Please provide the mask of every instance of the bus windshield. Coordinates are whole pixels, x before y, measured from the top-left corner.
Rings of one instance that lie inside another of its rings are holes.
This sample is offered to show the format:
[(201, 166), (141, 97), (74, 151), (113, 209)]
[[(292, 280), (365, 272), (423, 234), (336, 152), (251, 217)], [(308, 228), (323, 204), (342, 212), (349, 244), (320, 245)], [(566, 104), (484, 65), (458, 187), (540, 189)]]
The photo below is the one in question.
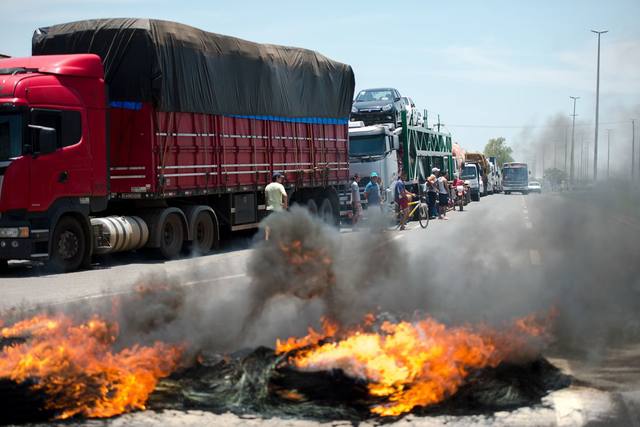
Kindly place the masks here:
[(505, 167), (503, 170), (503, 179), (506, 181), (528, 181), (527, 167)]

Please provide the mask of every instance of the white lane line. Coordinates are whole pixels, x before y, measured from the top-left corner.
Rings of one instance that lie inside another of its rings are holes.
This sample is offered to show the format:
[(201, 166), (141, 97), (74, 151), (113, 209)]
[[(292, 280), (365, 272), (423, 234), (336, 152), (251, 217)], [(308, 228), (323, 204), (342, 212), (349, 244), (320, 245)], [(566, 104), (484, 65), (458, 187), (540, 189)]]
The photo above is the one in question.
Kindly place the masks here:
[(392, 237), (393, 240), (397, 240), (403, 237), (404, 237), (405, 234), (398, 234)]
[(527, 229), (531, 229), (533, 228), (533, 224), (529, 221), (527, 221), (526, 223), (525, 221), (525, 226)]
[[(84, 301), (89, 301), (95, 299), (109, 297), (113, 297), (122, 295), (131, 294), (136, 292), (135, 288), (125, 290), (110, 292), (105, 292), (97, 294), (93, 294), (81, 297), (55, 302), (48, 304), (44, 304), (44, 306), (53, 306), (66, 305), (66, 304)], [(182, 286), (193, 286), (206, 283), (211, 283), (245, 277), (247, 276), (245, 273), (232, 275), (222, 276), (217, 278), (193, 281), (186, 282), (180, 285)]]
[(529, 250), (529, 256), (531, 264), (535, 266), (539, 266), (543, 264), (542, 263), (541, 256), (539, 251), (534, 249), (530, 249), (532, 250)]

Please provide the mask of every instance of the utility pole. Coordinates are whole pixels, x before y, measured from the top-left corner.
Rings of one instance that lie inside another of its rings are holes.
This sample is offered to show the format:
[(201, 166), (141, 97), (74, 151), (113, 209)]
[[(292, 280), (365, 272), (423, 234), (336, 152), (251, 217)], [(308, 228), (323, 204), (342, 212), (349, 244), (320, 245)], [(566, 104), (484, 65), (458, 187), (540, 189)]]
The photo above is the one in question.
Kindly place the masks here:
[(574, 182), (574, 160), (575, 154), (574, 156), (575, 136), (575, 121), (576, 113), (575, 115), (576, 106), (576, 102), (580, 97), (569, 96), (573, 101), (572, 127), (571, 140), (571, 147), (570, 170), (570, 181), (572, 185)]
[(599, 94), (600, 72), (600, 38), (601, 34), (607, 33), (607, 30), (603, 31), (599, 31), (591, 30), (593, 33), (597, 34), (598, 38), (597, 59), (597, 72), (596, 95), (596, 101), (595, 124), (594, 153), (594, 173), (593, 178), (595, 182), (597, 179), (598, 153), (598, 136), (599, 114)]
[(554, 142), (554, 169), (558, 168), (557, 167), (557, 153), (558, 141), (557, 138)]
[(565, 127), (565, 136), (564, 140), (565, 144), (564, 159), (564, 166), (565, 178), (568, 171), (567, 169), (568, 151), (568, 127)]
[(631, 163), (632, 161), (631, 176), (633, 182), (635, 179), (635, 119), (632, 119), (632, 150)]
[(611, 178), (610, 177), (610, 135), (611, 129), (607, 129), (607, 140), (608, 144), (607, 157), (607, 179)]

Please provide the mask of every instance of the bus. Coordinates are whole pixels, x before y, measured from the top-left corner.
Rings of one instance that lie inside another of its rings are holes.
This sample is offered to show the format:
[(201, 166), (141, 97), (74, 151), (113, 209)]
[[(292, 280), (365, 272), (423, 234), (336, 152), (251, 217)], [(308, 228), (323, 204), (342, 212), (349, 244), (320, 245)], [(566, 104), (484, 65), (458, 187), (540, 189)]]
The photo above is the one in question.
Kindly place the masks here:
[(528, 181), (529, 173), (527, 164), (525, 163), (509, 162), (511, 163), (504, 163), (502, 171), (502, 186), (505, 194), (509, 194), (514, 191), (524, 194), (528, 194)]

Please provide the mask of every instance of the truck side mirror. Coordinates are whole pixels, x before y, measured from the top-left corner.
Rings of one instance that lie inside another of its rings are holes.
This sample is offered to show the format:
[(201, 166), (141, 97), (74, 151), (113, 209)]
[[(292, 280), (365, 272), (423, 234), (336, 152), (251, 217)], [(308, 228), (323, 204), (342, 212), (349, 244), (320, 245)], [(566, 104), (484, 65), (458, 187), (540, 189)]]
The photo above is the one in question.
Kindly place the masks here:
[(28, 125), (31, 132), (31, 138), (32, 144), (30, 148), (33, 154), (47, 154), (55, 152), (57, 149), (57, 130), (53, 128), (35, 125)]

